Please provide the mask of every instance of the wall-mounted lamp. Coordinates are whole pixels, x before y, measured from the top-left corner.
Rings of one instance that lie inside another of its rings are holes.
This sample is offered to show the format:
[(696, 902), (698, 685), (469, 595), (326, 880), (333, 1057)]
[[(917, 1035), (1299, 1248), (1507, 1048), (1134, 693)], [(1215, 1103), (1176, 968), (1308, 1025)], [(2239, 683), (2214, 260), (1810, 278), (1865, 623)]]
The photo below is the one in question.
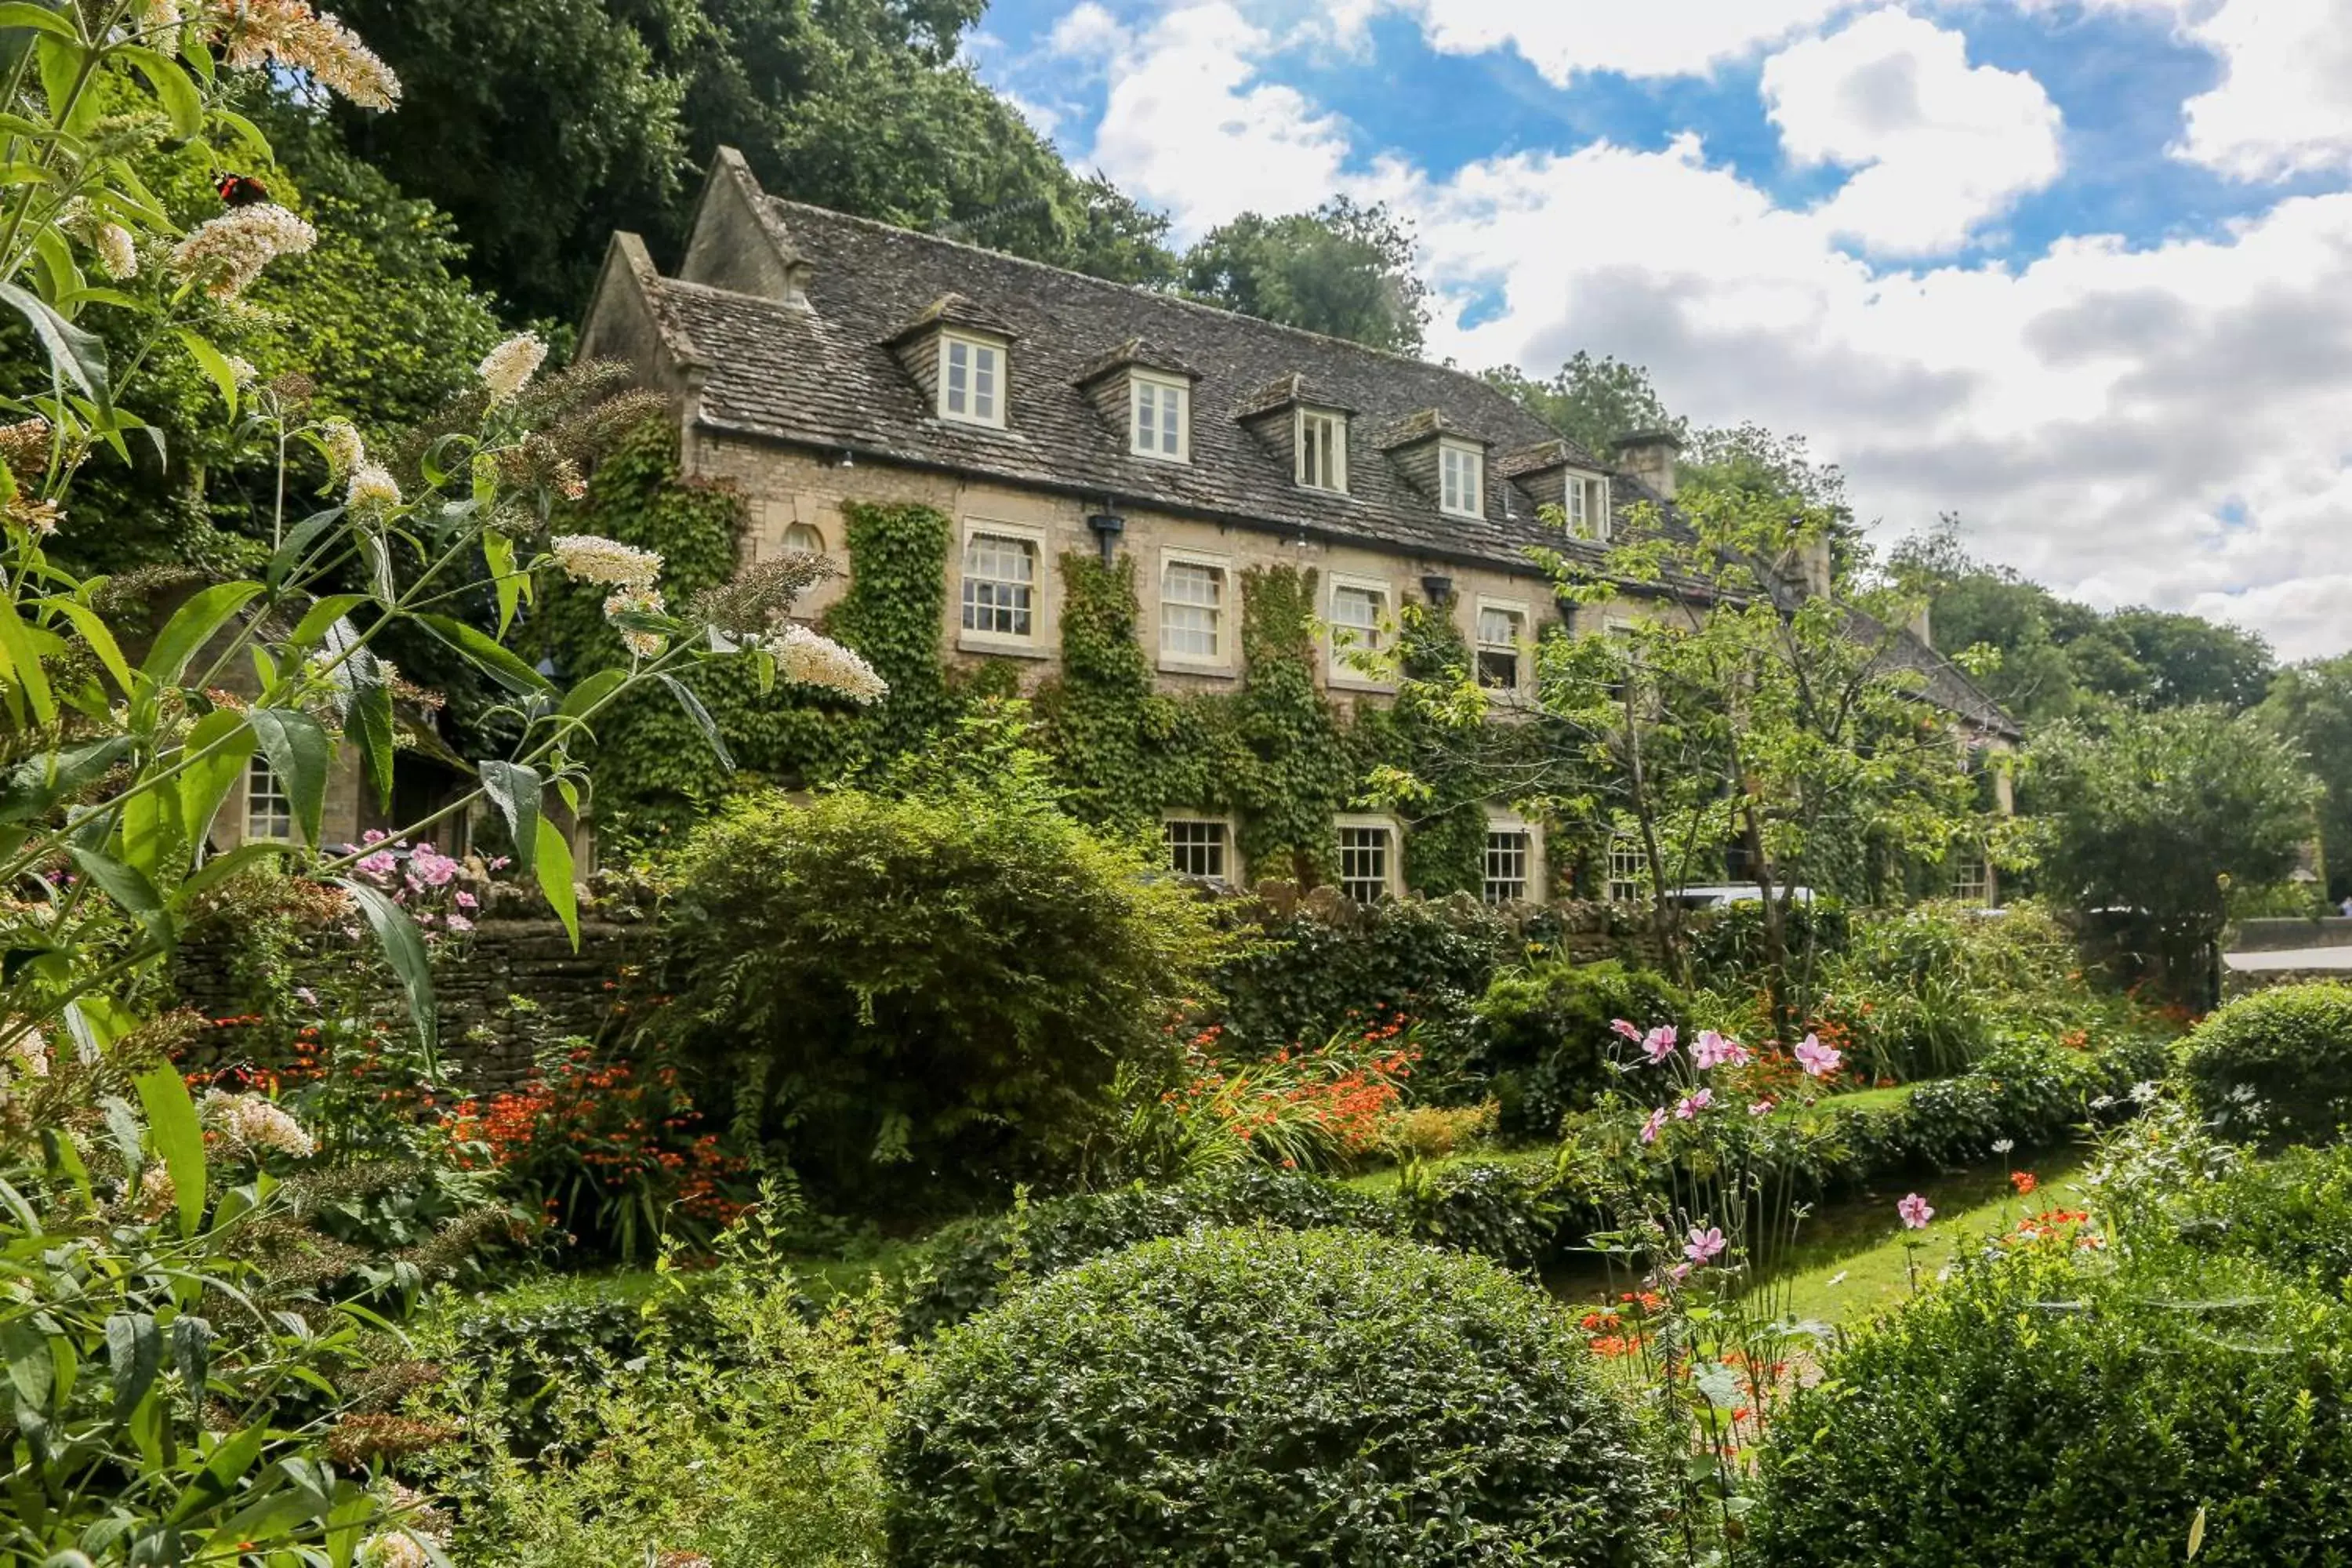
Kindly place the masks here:
[(844, 468), (855, 468), (854, 454), (848, 449), (845, 448), (840, 453), (836, 460), (836, 467)]
[(1125, 518), (1113, 513), (1105, 512), (1090, 515), (1087, 520), (1088, 526), (1096, 533), (1101, 561), (1105, 566), (1112, 565), (1125, 526)]
[(1454, 585), (1451, 576), (1432, 574), (1422, 576), (1421, 583), (1425, 600), (1431, 605), (1442, 605), (1453, 596)]

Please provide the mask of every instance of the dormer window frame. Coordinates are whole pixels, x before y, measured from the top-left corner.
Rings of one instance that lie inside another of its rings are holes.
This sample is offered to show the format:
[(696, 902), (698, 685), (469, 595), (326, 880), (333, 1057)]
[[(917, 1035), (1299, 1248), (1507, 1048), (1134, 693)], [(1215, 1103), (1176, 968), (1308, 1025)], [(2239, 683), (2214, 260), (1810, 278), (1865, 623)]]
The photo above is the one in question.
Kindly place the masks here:
[[(1294, 447), (1297, 454), (1296, 480), (1298, 487), (1342, 496), (1349, 493), (1349, 417), (1345, 411), (1300, 404), (1294, 413)], [(1310, 455), (1310, 428), (1325, 438), (1315, 443)]]
[[(1008, 426), (1010, 347), (1003, 340), (982, 333), (942, 328), (938, 334), (937, 415), (945, 421), (983, 428), (1003, 429)], [(957, 410), (950, 400), (956, 395), (956, 350), (965, 353), (964, 409)], [(988, 382), (989, 406), (986, 413), (976, 412), (984, 380)]]
[(1563, 509), (1570, 537), (1595, 543), (1610, 543), (1613, 533), (1612, 498), (1610, 481), (1606, 475), (1571, 468), (1566, 471)]
[[(1191, 453), (1190, 426), (1192, 384), (1190, 377), (1133, 366), (1129, 372), (1129, 436), (1130, 455), (1164, 462), (1189, 463)], [(1176, 417), (1174, 423), (1175, 449), (1170, 452), (1162, 443), (1169, 428), (1165, 412), (1172, 396)], [(1150, 445), (1145, 445), (1147, 390), (1152, 395), (1148, 401), (1151, 411)]]
[[(1472, 520), (1486, 519), (1486, 454), (1482, 444), (1450, 437), (1440, 437), (1437, 443), (1439, 510), (1444, 515)], [(1467, 493), (1467, 504), (1461, 499)]]

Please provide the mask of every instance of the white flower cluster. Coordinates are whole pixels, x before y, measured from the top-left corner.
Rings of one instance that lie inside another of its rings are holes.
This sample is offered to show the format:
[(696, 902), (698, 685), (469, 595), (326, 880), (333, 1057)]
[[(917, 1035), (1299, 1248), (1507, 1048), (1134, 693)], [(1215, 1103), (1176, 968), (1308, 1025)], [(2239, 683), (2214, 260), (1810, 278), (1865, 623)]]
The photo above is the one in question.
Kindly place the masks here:
[(384, 62), (331, 15), (320, 14), (306, 0), (206, 0), (199, 25), (202, 33), (222, 37), (225, 61), (233, 69), (250, 69), (273, 62), (283, 69), (300, 72), (361, 107), (386, 110), (398, 103), (401, 83)]
[(233, 208), (202, 225), (176, 244), (171, 255), (172, 269), (182, 277), (200, 279), (214, 299), (235, 300), (278, 257), (308, 252), (316, 242), (316, 231), (297, 215), (273, 203)]
[(331, 417), (320, 423), (319, 435), (332, 473), (338, 477), (355, 474), (367, 461), (367, 455), (362, 435), (347, 418)]
[(119, 280), (132, 279), (137, 275), (139, 265), (134, 237), (128, 228), (119, 223), (104, 222), (95, 229), (94, 247), (101, 268), (110, 279)]
[(510, 338), (496, 346), (481, 361), (477, 370), (494, 404), (509, 400), (531, 380), (546, 358), (550, 348), (536, 333), (527, 332)]
[(664, 561), (660, 554), (593, 535), (556, 536), (550, 544), (556, 565), (574, 581), (607, 584), (623, 588), (649, 588), (658, 576)]
[(176, 1202), (176, 1190), (167, 1166), (159, 1160), (146, 1166), (141, 1177), (133, 1204), (134, 1211), (145, 1218), (160, 1218), (173, 1208)]
[(316, 1151), (316, 1142), (293, 1117), (273, 1102), (256, 1095), (228, 1093), (216, 1089), (208, 1092), (198, 1107), (204, 1120), (218, 1132), (224, 1143), (236, 1152), (251, 1154), (272, 1151), (295, 1158), (306, 1158)]
[(430, 1568), (431, 1559), (425, 1547), (405, 1531), (383, 1532), (372, 1537), (362, 1543), (356, 1558), (362, 1568)]
[(869, 704), (887, 695), (888, 685), (861, 656), (797, 623), (788, 623), (768, 640), (767, 647), (777, 661), (781, 674), (788, 681), (832, 690), (861, 704)]
[[(603, 612), (609, 620), (628, 613), (656, 615), (664, 613), (666, 605), (662, 591), (651, 586), (623, 587), (606, 597)], [(645, 659), (658, 658), (667, 647), (666, 639), (659, 634), (639, 628), (619, 627), (618, 634), (624, 645), (635, 658)]]
[(13, 1040), (0, 1055), (0, 1083), (9, 1077), (46, 1078), (50, 1073), (50, 1050), (47, 1040), (39, 1029), (28, 1029)]
[(347, 507), (353, 511), (372, 511), (398, 506), (403, 499), (396, 479), (386, 469), (374, 462), (362, 460), (352, 473), (346, 498)]

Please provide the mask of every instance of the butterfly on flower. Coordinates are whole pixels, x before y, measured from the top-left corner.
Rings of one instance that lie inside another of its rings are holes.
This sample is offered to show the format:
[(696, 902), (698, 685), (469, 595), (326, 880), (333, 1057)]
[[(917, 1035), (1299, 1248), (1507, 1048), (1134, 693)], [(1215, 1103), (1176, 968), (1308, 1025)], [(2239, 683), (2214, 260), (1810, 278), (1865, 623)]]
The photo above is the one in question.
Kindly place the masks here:
[(249, 175), (229, 174), (222, 176), (216, 184), (218, 195), (225, 204), (233, 208), (264, 204), (272, 199), (267, 186), (258, 179)]

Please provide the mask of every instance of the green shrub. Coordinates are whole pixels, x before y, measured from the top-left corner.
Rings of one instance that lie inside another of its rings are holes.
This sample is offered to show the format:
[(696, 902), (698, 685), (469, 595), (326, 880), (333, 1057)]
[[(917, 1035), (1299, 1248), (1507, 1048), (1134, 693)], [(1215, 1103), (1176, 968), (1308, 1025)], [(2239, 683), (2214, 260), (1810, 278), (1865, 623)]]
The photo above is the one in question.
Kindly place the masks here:
[(775, 792), (750, 795), (699, 828), (671, 867), (666, 954), (692, 1056), (726, 1079), (760, 1125), (824, 1208), (933, 1202), (944, 1184), (975, 1197), (1016, 1180), (1064, 1181), (1107, 1115), (1107, 1089), (1120, 1064), (1169, 1051), (1162, 1026), (1178, 1001), (1199, 993), (1220, 946), (1195, 896), (1153, 870), (1137, 847), (1103, 842), (1060, 813), (1019, 758), (998, 784), (957, 779), (903, 799), (843, 791), (801, 805)]
[[(1697, 983), (1710, 986), (1743, 987), (1752, 983), (1763, 964), (1766, 949), (1764, 910), (1759, 901), (1748, 901), (1695, 914), (1688, 923), (1686, 945)], [(1802, 955), (1811, 943), (1817, 961), (1842, 952), (1849, 939), (1850, 920), (1844, 905), (1837, 898), (1822, 895), (1809, 903), (1790, 906), (1785, 940), (1791, 956)]]
[(1201, 1233), (1150, 1243), (1064, 1273), (948, 1337), (905, 1399), (888, 1458), (890, 1560), (924, 1568), (1021, 1564), (1024, 1568), (1182, 1568), (1193, 1564), (1633, 1564), (1652, 1560), (1647, 1536), (1661, 1495), (1633, 1420), (1601, 1384), (1578, 1338), (1548, 1298), (1484, 1262), (1356, 1232), (1277, 1233), (1260, 1229)]
[(2148, 1568), (2183, 1562), (2199, 1510), (2207, 1512), (2200, 1563), (2224, 1567), (2346, 1562), (2352, 1527), (2341, 1501), (2352, 1480), (2352, 1430), (2339, 1409), (2352, 1352), (2343, 1312), (2236, 1269), (2219, 1279), (2123, 1277), (2046, 1254), (1976, 1267), (1864, 1331), (1830, 1362), (1825, 1380), (1795, 1394), (1776, 1421), (1756, 1523), (1755, 1560), (1766, 1568), (1945, 1568), (1962, 1563), (1976, 1568)]
[(1321, 1177), (1241, 1165), (1162, 1188), (1134, 1187), (1050, 1200), (1008, 1215), (964, 1221), (944, 1228), (927, 1247), (929, 1266), (911, 1291), (902, 1314), (910, 1333), (929, 1333), (995, 1305), (1015, 1269), (1033, 1279), (1051, 1275), (1102, 1254), (1146, 1240), (1180, 1235), (1192, 1228), (1258, 1225), (1286, 1230), (1345, 1228), (1393, 1233), (1402, 1228), (1403, 1217), (1393, 1206)]
[(2226, 1134), (2277, 1136), (2301, 1142), (2329, 1140), (2352, 1115), (2352, 985), (2321, 983), (2277, 987), (2247, 996), (2218, 1009), (2191, 1033), (2179, 1069), (2192, 1101)]
[(1563, 1190), (1552, 1154), (1546, 1152), (1531, 1159), (1407, 1165), (1401, 1173), (1394, 1201), (1406, 1233), (1415, 1239), (1480, 1255), (1514, 1268), (1533, 1271), (1558, 1255), (1570, 1215), (1589, 1212)]
[(2200, 1180), (2168, 1182), (2140, 1217), (2154, 1221), (2157, 1237), (2205, 1253), (2249, 1258), (2305, 1279), (2312, 1287), (2342, 1294), (2352, 1289), (2352, 1145), (2323, 1148), (2294, 1147), (2265, 1159), (2243, 1159), (2224, 1149), (2221, 1169)]
[(1547, 959), (1496, 976), (1478, 1005), (1482, 1067), (1491, 1077), (1491, 1089), (1500, 1105), (1499, 1128), (1506, 1137), (1549, 1139), (1558, 1136), (1564, 1113), (1590, 1105), (1608, 1082), (1605, 1052), (1612, 1019), (1624, 1018), (1642, 1027), (1682, 1019), (1688, 1002), (1663, 978), (1613, 961), (1587, 964)]
[(2030, 901), (1993, 913), (1950, 902), (1928, 902), (1899, 912), (1855, 918), (1846, 951), (1823, 966), (1816, 1016), (1843, 1026), (1858, 1069), (1866, 1077), (1912, 1081), (1961, 1073), (2006, 1030), (2070, 1027), (2090, 1002), (2074, 938), (2045, 909)]

